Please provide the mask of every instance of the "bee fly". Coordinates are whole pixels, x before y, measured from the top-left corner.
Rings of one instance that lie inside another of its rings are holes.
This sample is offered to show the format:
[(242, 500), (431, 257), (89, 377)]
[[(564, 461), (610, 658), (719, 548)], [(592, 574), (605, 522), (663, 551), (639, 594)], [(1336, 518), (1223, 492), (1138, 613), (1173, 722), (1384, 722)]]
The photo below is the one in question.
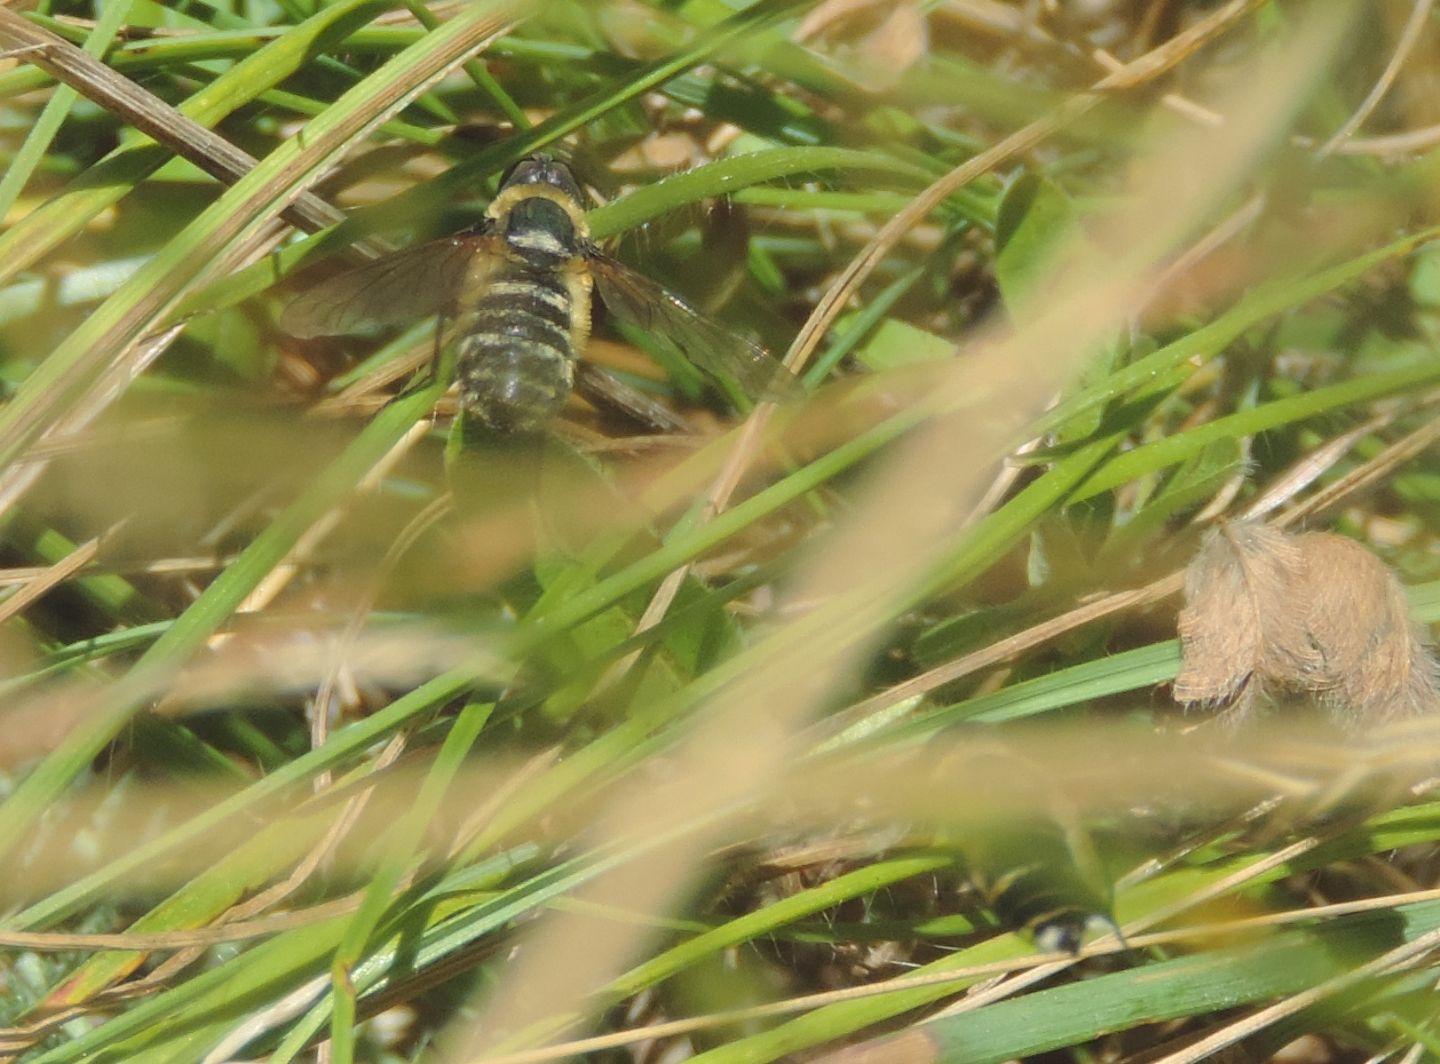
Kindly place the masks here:
[(404, 323), (437, 314), (454, 322), (450, 335), (462, 411), (498, 433), (526, 432), (540, 428), (561, 409), (574, 384), (575, 364), (589, 337), (592, 287), (611, 314), (667, 338), (701, 369), (736, 383), (754, 399), (785, 399), (798, 389), (794, 377), (762, 348), (706, 318), (680, 298), (605, 254), (591, 241), (584, 214), (585, 197), (567, 165), (539, 153), (522, 160), (506, 176), (482, 223), (469, 231), (398, 252), (319, 284), (296, 299), (281, 316), (281, 329), (299, 338), (347, 333), (372, 326)]

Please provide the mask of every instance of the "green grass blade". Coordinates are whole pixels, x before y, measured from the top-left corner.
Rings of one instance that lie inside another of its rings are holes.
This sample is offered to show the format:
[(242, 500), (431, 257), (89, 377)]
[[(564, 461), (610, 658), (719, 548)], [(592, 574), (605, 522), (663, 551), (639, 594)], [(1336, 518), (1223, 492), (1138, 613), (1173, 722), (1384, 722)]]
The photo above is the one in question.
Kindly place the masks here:
[[(70, 109), (78, 98), (78, 92), (69, 86), (59, 86), (43, 109), (39, 118), (26, 137), (21, 147), (0, 179), (0, 218), (6, 217), (50, 145)], [(87, 54), (97, 58), (105, 53), (128, 16), (131, 4), (126, 0), (105, 6), (82, 47)], [(0, 262), (4, 260), (0, 250)]]
[(1150, 473), (1179, 464), (1217, 440), (1241, 438), (1302, 421), (1328, 411), (1407, 391), (1440, 378), (1440, 364), (1431, 363), (1385, 373), (1375, 373), (1287, 398), (1274, 400), (1256, 408), (1213, 420), (1196, 428), (1175, 434), (1117, 456), (1077, 488), (1072, 501), (1081, 501)]

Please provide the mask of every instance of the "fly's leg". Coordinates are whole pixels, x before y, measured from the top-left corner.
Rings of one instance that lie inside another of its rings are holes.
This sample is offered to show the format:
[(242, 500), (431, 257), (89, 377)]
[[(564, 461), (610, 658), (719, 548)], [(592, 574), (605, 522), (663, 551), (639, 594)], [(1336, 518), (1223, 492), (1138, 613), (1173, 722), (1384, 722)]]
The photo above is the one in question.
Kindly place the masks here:
[(455, 364), (455, 353), (443, 342), (450, 319), (443, 315), (436, 320), (431, 356), (423, 372), (418, 372), (403, 391), (407, 393), (427, 388), (437, 383), (443, 383), (447, 388), (453, 379)]
[(464, 410), (460, 409), (456, 412), (446, 437), (444, 452), (444, 466), (447, 483), (453, 488), (456, 480), (455, 473), (465, 451), (464, 431), (467, 420)]
[[(443, 342), (450, 319), (443, 314), (437, 318), (431, 356), (426, 372), (417, 375), (410, 390), (435, 386), (441, 398), (454, 379), (456, 361), (455, 345)], [(453, 484), (452, 473), (463, 450), (463, 427), (466, 419), (462, 410), (457, 412), (446, 438), (443, 460), (446, 480)]]
[(415, 372), (401, 390), (400, 395), (409, 395), (439, 385), (440, 394), (447, 390), (453, 378), (455, 359), (453, 352), (448, 350), (444, 340), (449, 319), (442, 315), (437, 321), (435, 329), (431, 355), (427, 363)]
[(443, 382), (447, 388), (453, 382), (456, 362), (455, 345), (447, 345), (443, 342), (449, 319), (442, 314), (437, 320), (430, 364), (431, 380)]

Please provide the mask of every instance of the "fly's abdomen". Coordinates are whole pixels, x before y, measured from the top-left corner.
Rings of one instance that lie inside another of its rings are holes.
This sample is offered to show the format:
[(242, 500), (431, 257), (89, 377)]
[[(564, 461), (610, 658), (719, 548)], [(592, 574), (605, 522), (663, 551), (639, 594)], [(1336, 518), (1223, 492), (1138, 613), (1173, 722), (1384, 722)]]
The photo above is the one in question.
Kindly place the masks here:
[(474, 305), (458, 322), (456, 374), (459, 379), (462, 411), (498, 432), (519, 432), (536, 430), (553, 417), (564, 403), (573, 385), (575, 352), (573, 344), (575, 305), (563, 278), (552, 271), (539, 271), (511, 266), (501, 268)]

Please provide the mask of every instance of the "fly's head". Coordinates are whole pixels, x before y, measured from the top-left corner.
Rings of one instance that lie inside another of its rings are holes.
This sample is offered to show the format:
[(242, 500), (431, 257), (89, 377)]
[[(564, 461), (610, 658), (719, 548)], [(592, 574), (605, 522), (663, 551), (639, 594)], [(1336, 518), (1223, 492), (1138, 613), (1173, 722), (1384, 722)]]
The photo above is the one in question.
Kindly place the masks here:
[(568, 200), (582, 207), (586, 204), (586, 197), (569, 166), (547, 154), (539, 153), (526, 157), (514, 165), (504, 177), (501, 184), (501, 196), (508, 191), (527, 188), (531, 191), (541, 188), (553, 190)]

